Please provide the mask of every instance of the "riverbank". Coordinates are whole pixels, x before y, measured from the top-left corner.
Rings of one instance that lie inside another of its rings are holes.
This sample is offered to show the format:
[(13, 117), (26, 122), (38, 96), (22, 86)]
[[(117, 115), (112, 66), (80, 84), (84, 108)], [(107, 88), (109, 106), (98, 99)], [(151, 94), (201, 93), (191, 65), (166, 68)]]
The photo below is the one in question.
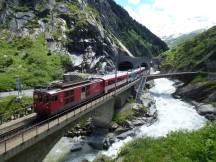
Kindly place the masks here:
[(183, 83), (184, 82), (177, 82), (176, 86), (177, 90), (176, 91), (173, 95), (174, 97), (183, 99), (184, 100), (191, 103), (191, 104), (195, 106), (195, 108), (200, 115), (205, 116), (208, 120), (213, 121), (215, 121), (216, 119), (216, 81), (208, 81), (206, 77), (202, 78), (201, 76), (196, 76), (192, 81)]
[(132, 142), (126, 145), (120, 152), (118, 158), (114, 160), (103, 157), (108, 162), (120, 161), (129, 162), (143, 161), (144, 162), (166, 162), (170, 161), (175, 162), (184, 162), (182, 161), (192, 162), (197, 161), (195, 162), (216, 161), (215, 151), (216, 153), (216, 124), (210, 124), (197, 131), (191, 132), (177, 132), (171, 133), (165, 137), (160, 138), (156, 139), (151, 137), (139, 139)]

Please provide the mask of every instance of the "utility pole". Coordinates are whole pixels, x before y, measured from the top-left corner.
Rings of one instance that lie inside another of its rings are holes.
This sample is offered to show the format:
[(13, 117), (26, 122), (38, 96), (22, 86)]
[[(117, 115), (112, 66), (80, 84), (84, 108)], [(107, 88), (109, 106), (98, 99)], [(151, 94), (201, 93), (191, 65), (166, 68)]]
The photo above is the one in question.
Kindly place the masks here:
[(21, 93), (21, 79), (18, 77), (16, 80), (16, 88), (18, 93), (17, 96), (18, 94), (17, 98), (19, 98)]
[(118, 67), (119, 55), (117, 51), (116, 50), (115, 57), (116, 57), (115, 60), (115, 93), (116, 95), (117, 83), (117, 75)]

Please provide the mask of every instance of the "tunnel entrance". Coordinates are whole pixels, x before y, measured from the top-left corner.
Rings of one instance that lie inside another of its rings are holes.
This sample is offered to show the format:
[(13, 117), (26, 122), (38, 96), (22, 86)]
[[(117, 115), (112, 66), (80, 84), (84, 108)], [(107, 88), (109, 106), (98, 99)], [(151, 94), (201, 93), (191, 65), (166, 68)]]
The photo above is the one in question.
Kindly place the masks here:
[(122, 71), (126, 71), (130, 69), (133, 69), (133, 64), (132, 63), (128, 61), (123, 61), (125, 62), (120, 62), (118, 65), (118, 70)]
[(141, 67), (145, 67), (145, 69), (149, 69), (149, 65), (147, 63), (143, 63), (142, 62)]

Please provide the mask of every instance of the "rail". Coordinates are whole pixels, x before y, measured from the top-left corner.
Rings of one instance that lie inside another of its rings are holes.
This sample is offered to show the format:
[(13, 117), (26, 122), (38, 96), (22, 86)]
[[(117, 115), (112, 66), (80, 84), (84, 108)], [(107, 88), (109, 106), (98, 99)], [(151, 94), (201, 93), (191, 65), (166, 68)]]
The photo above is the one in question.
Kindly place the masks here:
[(73, 120), (72, 121), (76, 119), (80, 116), (80, 114), (85, 112), (95, 107), (92, 106), (100, 105), (104, 101), (108, 100), (113, 96), (122, 92), (129, 88), (133, 85), (137, 83), (140, 79), (138, 79), (124, 86), (117, 89), (116, 92), (114, 91), (104, 95), (105, 96), (100, 97), (97, 99), (75, 109), (71, 110), (70, 109), (65, 112), (58, 114), (31, 127), (16, 133), (14, 135), (7, 137), (1, 141), (0, 142), (0, 155), (1, 155), (7, 152), (24, 143), (32, 138), (36, 137), (42, 133), (43, 133), (52, 129), (53, 129), (60, 124), (65, 121), (72, 122), (69, 120)]

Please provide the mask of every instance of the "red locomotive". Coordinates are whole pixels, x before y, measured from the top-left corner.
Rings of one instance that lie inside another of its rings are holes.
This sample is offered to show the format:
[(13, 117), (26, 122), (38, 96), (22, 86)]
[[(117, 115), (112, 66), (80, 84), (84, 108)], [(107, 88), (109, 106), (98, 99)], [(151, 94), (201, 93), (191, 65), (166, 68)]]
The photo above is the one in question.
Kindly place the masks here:
[(115, 89), (115, 86), (119, 87), (124, 85), (139, 78), (144, 72), (144, 68), (139, 68), (132, 71), (124, 72), (118, 72), (117, 77), (115, 77), (115, 74), (111, 74), (107, 75), (97, 78), (93, 78), (90, 80), (71, 84), (66, 82), (66, 83), (59, 84), (52, 87), (39, 87), (35, 88), (33, 95), (33, 106), (37, 114), (43, 116), (52, 115), (62, 111), (63, 110), (70, 108), (82, 102), (97, 96), (102, 95), (111, 91)]

